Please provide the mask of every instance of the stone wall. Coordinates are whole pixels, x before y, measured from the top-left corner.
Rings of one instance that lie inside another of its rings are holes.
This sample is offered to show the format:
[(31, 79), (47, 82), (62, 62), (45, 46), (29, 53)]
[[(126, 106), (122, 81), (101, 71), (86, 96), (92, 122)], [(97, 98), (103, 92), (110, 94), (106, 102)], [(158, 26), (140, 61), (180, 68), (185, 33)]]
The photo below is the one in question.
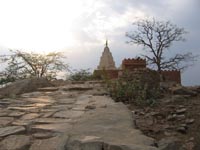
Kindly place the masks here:
[(103, 79), (103, 78), (114, 79), (118, 78), (118, 74), (120, 70), (95, 70), (94, 73), (93, 73), (96, 78)]
[(139, 58), (133, 59), (129, 59), (131, 58), (125, 59), (122, 61), (122, 69), (125, 70), (133, 70), (139, 68), (146, 68), (146, 60), (144, 59), (142, 59), (138, 57)]
[(181, 84), (181, 75), (180, 71), (176, 70), (163, 70), (165, 71), (161, 71), (161, 73), (163, 77), (164, 82), (173, 82)]

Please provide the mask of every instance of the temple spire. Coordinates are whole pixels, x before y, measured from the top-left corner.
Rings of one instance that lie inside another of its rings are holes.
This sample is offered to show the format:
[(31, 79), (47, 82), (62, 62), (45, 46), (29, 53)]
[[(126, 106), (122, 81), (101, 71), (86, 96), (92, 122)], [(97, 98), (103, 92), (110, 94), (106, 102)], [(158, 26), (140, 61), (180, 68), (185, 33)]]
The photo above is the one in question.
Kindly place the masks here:
[(108, 41), (106, 40), (105, 48), (104, 49), (102, 55), (100, 59), (99, 65), (98, 68), (97, 66), (98, 70), (104, 70), (102, 69), (109, 70), (114, 70), (116, 69), (114, 60), (113, 59), (113, 58), (108, 46)]
[(106, 47), (108, 47), (108, 41), (106, 39)]

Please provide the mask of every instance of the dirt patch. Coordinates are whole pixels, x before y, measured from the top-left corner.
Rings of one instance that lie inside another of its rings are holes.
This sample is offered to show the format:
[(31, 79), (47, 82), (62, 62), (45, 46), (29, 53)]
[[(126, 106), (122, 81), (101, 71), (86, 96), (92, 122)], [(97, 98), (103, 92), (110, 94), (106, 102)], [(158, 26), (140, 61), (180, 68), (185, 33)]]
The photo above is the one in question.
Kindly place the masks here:
[(154, 138), (158, 141), (171, 137), (175, 137), (180, 140), (183, 146), (187, 150), (200, 150), (200, 119), (199, 121), (200, 113), (200, 94), (199, 94), (195, 96), (187, 95), (173, 95), (167, 94), (164, 98), (160, 100), (159, 104), (153, 107), (147, 107), (143, 108), (130, 105), (130, 109), (133, 110), (134, 122), (135, 126), (139, 129), (146, 135)]

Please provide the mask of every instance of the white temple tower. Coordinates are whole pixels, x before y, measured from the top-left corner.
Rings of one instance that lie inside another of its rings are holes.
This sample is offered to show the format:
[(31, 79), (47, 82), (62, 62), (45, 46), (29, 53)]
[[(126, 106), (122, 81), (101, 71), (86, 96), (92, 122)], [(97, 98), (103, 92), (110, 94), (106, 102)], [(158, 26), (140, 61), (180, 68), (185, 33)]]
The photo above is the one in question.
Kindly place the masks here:
[(112, 55), (109, 49), (107, 39), (106, 41), (106, 45), (103, 52), (101, 57), (100, 60), (99, 66), (96, 68), (99, 70), (114, 70), (116, 69), (114, 60), (113, 59)]

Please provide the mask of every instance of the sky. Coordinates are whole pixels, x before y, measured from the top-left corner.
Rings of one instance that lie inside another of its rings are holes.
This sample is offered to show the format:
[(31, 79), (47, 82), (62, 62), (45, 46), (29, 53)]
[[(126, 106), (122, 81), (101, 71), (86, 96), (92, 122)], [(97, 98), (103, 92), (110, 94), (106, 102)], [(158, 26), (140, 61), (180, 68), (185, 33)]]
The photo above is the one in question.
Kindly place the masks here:
[[(92, 70), (96, 68), (100, 60), (100, 57), (104, 48), (106, 39), (108, 40), (108, 45), (113, 56), (117, 66), (119, 67), (124, 58), (133, 58), (145, 53), (142, 48), (135, 45), (131, 45), (126, 43), (129, 39), (125, 36), (125, 32), (129, 32), (134, 30), (132, 23), (138, 19), (149, 18), (153, 17), (158, 20), (165, 21), (170, 21), (180, 27), (184, 27), (189, 34), (185, 35), (186, 41), (174, 43), (169, 51), (170, 55), (174, 55), (177, 53), (182, 53), (191, 52), (195, 55), (200, 55), (200, 15), (200, 0), (114, 0), (37, 0), (0, 0), (0, 54), (8, 53), (9, 49), (16, 49), (26, 51), (31, 51), (41, 53), (47, 53), (53, 51), (63, 51), (67, 57), (66, 61), (70, 66), (71, 69), (85, 69), (89, 68)], [(200, 85), (200, 58), (198, 58), (194, 65), (186, 70), (182, 74), (182, 81), (183, 85)]]

